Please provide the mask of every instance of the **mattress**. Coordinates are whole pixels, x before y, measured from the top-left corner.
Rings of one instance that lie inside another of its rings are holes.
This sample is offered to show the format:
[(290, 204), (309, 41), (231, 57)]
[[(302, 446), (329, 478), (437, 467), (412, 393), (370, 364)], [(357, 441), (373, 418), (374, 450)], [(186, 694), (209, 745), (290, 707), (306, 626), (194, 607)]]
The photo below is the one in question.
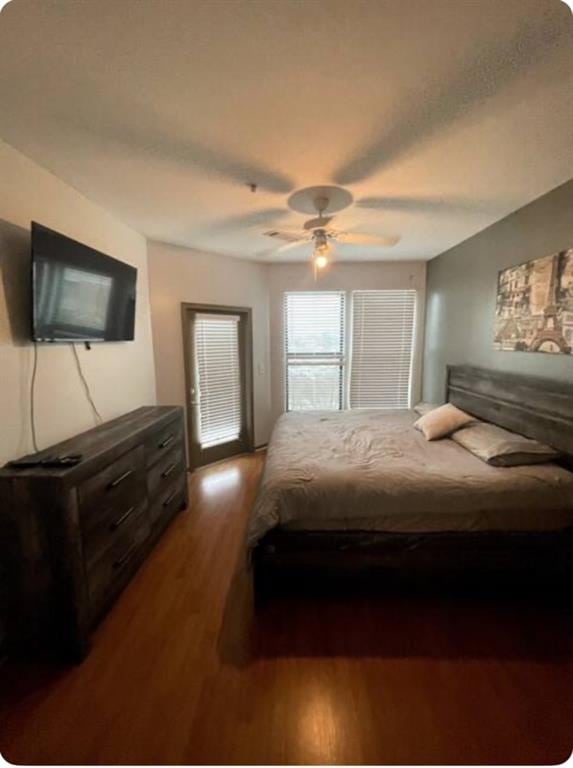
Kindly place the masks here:
[(335, 412), (286, 413), (277, 421), (269, 447), (265, 468), (248, 526), (248, 544), (253, 547), (269, 531), (275, 528), (296, 531), (369, 531), (407, 533), (497, 531), (556, 531), (573, 527), (573, 473), (554, 464), (504, 468), (491, 467), (450, 439), (429, 442), (412, 426), (418, 415), (412, 411), (355, 410)]

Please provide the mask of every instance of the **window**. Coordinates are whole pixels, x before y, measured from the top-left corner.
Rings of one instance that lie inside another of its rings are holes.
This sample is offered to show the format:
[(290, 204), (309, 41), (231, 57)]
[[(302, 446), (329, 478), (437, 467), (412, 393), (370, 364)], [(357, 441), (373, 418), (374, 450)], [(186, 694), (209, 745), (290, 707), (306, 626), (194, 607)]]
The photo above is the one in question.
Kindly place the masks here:
[[(285, 377), (286, 410), (336, 410), (348, 407), (355, 409), (364, 408), (397, 409), (410, 407), (417, 294), (415, 290), (392, 290), (354, 291), (350, 295), (351, 328), (345, 329), (346, 295), (343, 291), (307, 292), (288, 292), (284, 294)], [(350, 361), (347, 366), (345, 349), (350, 352)]]
[(355, 291), (352, 295), (352, 353), (349, 395), (349, 408), (409, 408), (410, 402), (416, 298), (416, 290), (380, 290), (376, 291)]
[(345, 311), (345, 292), (331, 292), (289, 292), (284, 294), (284, 333), (286, 368), (285, 385), (287, 410), (336, 410), (343, 407), (344, 378)]
[(194, 324), (194, 341), (199, 389), (199, 441), (202, 449), (239, 439), (241, 430), (241, 387), (239, 345), (239, 317), (221, 314), (203, 314), (197, 313)]

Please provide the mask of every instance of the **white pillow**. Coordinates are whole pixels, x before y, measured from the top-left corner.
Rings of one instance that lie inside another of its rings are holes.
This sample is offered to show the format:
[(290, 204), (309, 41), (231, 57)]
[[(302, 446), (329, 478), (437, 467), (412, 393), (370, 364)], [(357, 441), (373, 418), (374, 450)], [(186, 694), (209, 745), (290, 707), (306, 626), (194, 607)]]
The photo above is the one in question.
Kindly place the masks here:
[(447, 436), (463, 426), (475, 421), (474, 417), (459, 409), (452, 404), (448, 403), (433, 410), (424, 415), (414, 423), (414, 427), (423, 433), (424, 437), (429, 441), (439, 439)]

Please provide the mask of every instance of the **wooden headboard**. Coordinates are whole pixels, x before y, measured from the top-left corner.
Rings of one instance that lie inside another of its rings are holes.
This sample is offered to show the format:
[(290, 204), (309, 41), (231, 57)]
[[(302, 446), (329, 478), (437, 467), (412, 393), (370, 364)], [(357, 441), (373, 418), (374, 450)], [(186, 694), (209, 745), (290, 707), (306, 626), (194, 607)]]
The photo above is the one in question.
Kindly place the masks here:
[(573, 459), (573, 384), (561, 383), (531, 376), (507, 373), (464, 365), (447, 367), (447, 401), (477, 417), (550, 445)]

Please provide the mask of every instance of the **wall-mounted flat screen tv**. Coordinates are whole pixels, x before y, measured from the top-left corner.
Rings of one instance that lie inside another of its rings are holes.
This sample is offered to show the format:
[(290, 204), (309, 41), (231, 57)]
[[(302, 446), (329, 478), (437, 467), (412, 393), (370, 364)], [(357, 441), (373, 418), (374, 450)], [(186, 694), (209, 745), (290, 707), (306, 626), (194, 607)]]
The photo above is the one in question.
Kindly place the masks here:
[(32, 226), (32, 339), (38, 342), (80, 342), (127, 341), (134, 338), (137, 269), (129, 265), (34, 222)]

